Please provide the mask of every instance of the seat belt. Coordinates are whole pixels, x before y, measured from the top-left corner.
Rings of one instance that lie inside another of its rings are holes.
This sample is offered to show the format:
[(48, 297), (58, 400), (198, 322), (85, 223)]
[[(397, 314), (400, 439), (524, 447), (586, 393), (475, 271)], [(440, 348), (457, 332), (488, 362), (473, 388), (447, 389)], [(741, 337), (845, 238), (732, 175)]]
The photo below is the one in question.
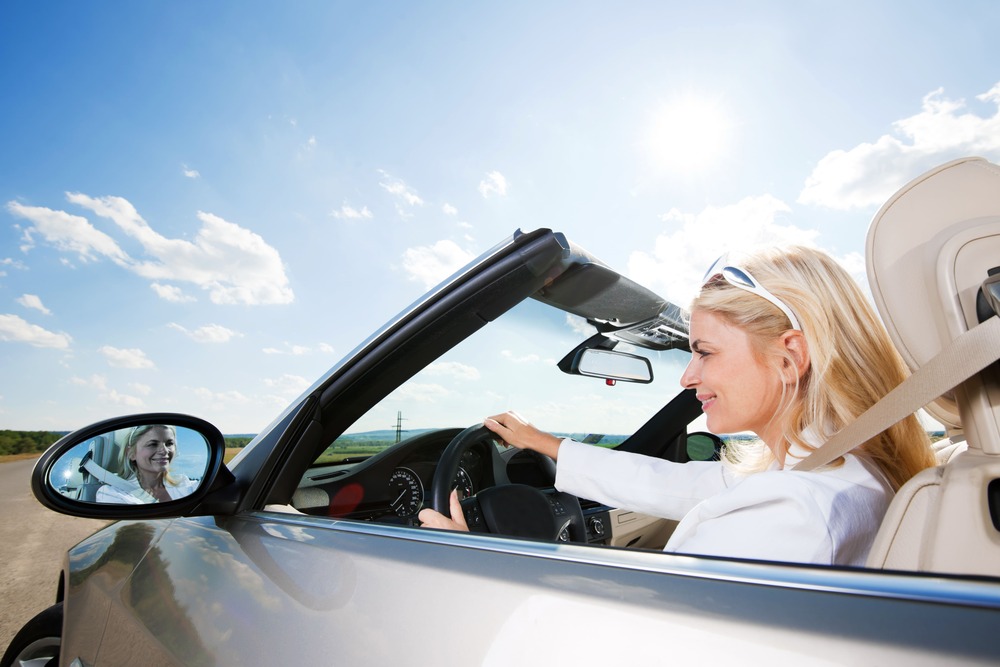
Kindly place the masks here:
[(92, 457), (92, 452), (88, 452), (81, 461), (80, 470), (85, 471), (101, 482), (115, 488), (144, 502), (155, 502), (154, 497), (143, 489), (138, 483), (132, 483), (109, 471), (97, 464)]
[(1000, 316), (995, 315), (955, 338), (950, 344), (891, 391), (854, 421), (839, 431), (835, 435), (792, 468), (793, 470), (810, 471), (827, 464), (863, 444), (883, 431), (928, 404), (1000, 358)]

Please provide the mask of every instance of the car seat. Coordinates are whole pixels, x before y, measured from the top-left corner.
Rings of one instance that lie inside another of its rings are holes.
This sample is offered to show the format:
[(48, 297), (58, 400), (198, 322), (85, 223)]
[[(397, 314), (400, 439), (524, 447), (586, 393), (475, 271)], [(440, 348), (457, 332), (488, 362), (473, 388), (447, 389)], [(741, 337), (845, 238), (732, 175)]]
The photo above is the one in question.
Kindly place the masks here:
[[(906, 185), (879, 210), (870, 226), (866, 247), (866, 266), (874, 300), (891, 337), (912, 371), (918, 369), (989, 314), (977, 309), (980, 287), (992, 272), (1000, 272), (1000, 167), (980, 158), (964, 158), (939, 166)], [(868, 567), (1000, 576), (1000, 372), (996, 363), (930, 403), (925, 410), (945, 427), (948, 440), (938, 445), (939, 466), (920, 472), (899, 490), (889, 508), (868, 558)]]
[(88, 444), (88, 450), (80, 462), (79, 470), (83, 477), (83, 481), (79, 488), (77, 499), (88, 502), (96, 502), (97, 489), (106, 484), (118, 486), (125, 481), (117, 474), (122, 449), (124, 444), (118, 431), (95, 436)]

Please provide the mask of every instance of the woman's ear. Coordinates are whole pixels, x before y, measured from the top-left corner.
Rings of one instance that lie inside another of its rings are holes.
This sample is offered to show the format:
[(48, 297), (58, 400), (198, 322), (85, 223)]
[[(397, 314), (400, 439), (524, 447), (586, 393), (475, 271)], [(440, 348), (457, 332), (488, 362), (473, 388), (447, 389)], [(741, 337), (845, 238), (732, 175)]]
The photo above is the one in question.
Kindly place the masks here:
[(786, 369), (794, 372), (794, 376), (790, 375), (785, 378), (787, 382), (791, 384), (796, 382), (801, 379), (810, 368), (810, 358), (808, 344), (804, 336), (801, 331), (790, 330), (781, 335), (781, 343), (784, 347), (788, 355), (785, 364), (788, 365), (788, 359), (791, 359), (794, 364), (794, 369)]

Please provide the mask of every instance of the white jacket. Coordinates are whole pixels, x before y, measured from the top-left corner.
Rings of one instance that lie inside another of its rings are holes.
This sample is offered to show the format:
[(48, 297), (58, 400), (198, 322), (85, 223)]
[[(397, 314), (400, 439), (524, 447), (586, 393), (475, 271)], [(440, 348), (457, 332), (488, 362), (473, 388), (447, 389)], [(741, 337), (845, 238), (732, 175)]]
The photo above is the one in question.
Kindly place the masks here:
[[(718, 462), (692, 462), (681, 464), (646, 456), (563, 440), (558, 453), (556, 488), (609, 506), (681, 521), (663, 550), (694, 554), (833, 565), (863, 565), (893, 493), (874, 465), (866, 464), (856, 455), (847, 455), (843, 466), (806, 472), (778, 468), (749, 475), (737, 475)], [(797, 461), (789, 452), (789, 468)]]
[[(119, 484), (123, 487), (127, 487), (129, 491), (106, 484), (98, 488), (95, 500), (100, 503), (123, 504), (144, 504), (157, 502), (156, 498), (141, 488), (136, 477), (129, 480), (119, 480)], [(173, 477), (178, 480), (176, 485), (167, 482), (163, 485), (172, 501), (191, 494), (200, 484), (200, 480), (193, 480), (182, 474), (175, 473)]]

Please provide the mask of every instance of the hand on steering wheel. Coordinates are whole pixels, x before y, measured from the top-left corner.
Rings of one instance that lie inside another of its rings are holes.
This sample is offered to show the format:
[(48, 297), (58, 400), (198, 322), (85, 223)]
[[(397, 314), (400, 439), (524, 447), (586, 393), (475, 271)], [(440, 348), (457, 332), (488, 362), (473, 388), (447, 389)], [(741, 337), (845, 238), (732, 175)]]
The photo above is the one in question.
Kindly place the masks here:
[(469, 531), (458, 497), (457, 490), (452, 490), (449, 499), (449, 506), (451, 518), (431, 508), (426, 508), (420, 511), (418, 515), (418, 519), (423, 527), (451, 530), (457, 530), (467, 532)]

